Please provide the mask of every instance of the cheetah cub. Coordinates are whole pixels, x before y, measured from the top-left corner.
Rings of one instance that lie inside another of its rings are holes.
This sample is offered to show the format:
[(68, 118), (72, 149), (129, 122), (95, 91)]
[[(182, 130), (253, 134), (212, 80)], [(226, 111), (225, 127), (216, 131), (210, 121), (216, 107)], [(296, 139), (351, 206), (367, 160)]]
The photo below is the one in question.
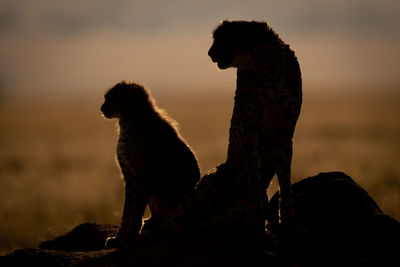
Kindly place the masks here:
[(117, 158), (125, 183), (125, 201), (120, 231), (116, 237), (109, 238), (106, 243), (106, 247), (117, 247), (126, 245), (133, 242), (139, 234), (142, 224), (142, 219), (147, 203), (151, 212), (151, 219), (146, 220), (142, 230), (160, 226), (166, 219), (171, 217), (175, 208), (180, 200), (192, 190), (200, 177), (200, 173), (196, 157), (193, 152), (180, 135), (173, 120), (162, 110), (157, 107), (150, 93), (144, 86), (131, 82), (122, 81), (106, 92), (104, 103), (101, 107), (101, 111), (107, 119), (115, 118), (119, 120), (119, 139), (117, 147)]

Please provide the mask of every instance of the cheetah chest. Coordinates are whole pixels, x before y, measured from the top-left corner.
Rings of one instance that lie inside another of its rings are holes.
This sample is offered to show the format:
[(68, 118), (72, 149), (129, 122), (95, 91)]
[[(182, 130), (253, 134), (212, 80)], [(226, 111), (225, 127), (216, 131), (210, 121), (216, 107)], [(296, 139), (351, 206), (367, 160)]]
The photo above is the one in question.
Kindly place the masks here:
[(145, 174), (148, 168), (147, 169), (148, 162), (151, 162), (153, 158), (158, 154), (156, 153), (151, 153), (152, 149), (156, 145), (152, 142), (144, 138), (136, 139), (125, 139), (119, 140), (117, 148), (117, 156), (120, 167), (123, 172), (129, 175), (137, 176), (141, 174)]

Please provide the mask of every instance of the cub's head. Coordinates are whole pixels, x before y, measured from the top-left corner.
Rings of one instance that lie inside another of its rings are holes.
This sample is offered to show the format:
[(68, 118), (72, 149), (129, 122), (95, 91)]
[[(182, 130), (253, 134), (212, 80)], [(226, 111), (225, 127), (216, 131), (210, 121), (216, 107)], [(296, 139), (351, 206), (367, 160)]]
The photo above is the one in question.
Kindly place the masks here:
[(120, 119), (124, 116), (128, 116), (134, 114), (138, 115), (138, 113), (146, 111), (146, 109), (151, 108), (150, 96), (146, 88), (136, 83), (130, 82), (122, 81), (106, 92), (104, 96), (105, 100), (101, 107), (101, 111), (105, 117), (109, 119), (114, 118)]
[(208, 53), (212, 60), (212, 61), (217, 63), (220, 69), (225, 69), (231, 67), (239, 67), (239, 68), (248, 66), (255, 55), (254, 56), (254, 51), (262, 45), (266, 43), (272, 32), (266, 22), (244, 21), (224, 21), (213, 31), (213, 37), (214, 41)]

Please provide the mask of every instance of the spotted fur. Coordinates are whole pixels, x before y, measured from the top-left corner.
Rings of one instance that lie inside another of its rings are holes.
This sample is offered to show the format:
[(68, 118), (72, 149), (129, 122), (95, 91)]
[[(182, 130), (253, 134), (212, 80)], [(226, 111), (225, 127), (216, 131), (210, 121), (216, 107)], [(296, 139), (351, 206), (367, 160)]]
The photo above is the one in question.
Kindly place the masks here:
[(222, 69), (233, 67), (237, 68), (237, 87), (235, 97), (235, 101), (230, 131), (227, 163), (237, 169), (237, 174), (253, 180), (252, 187), (255, 195), (264, 195), (274, 175), (277, 174), (280, 188), (281, 204), (281, 220), (285, 223), (293, 222), (294, 215), (291, 200), (291, 180), (292, 140), (302, 104), (302, 85), (300, 68), (295, 54), (265, 22), (225, 21), (213, 32), (214, 42), (209, 51), (209, 56)]
[(133, 242), (137, 237), (142, 225), (142, 219), (147, 203), (152, 213), (150, 221), (146, 221), (144, 227), (159, 224), (171, 217), (178, 202), (193, 189), (200, 177), (199, 169), (195, 155), (179, 134), (172, 120), (162, 111), (156, 105), (148, 90), (139, 84), (124, 81), (111, 88), (105, 95), (105, 101), (101, 108), (101, 110), (106, 118), (117, 118), (119, 122), (119, 139), (117, 147), (117, 158), (125, 183), (125, 201), (120, 231), (117, 237), (109, 240), (109, 246), (116, 246), (123, 245)]
[(246, 232), (259, 233), (265, 230), (265, 211), (267, 203), (266, 190), (273, 176), (277, 174), (280, 187), (281, 203), (281, 221), (290, 224), (294, 217), (291, 199), (291, 176), (292, 140), (302, 101), (302, 86), (300, 68), (294, 53), (265, 22), (224, 21), (213, 33), (214, 42), (209, 51), (209, 56), (222, 69), (233, 67), (237, 68), (237, 84), (234, 107), (229, 135), (228, 159), (214, 171), (202, 178), (191, 195), (181, 205), (176, 214), (175, 221), (183, 220), (179, 225), (193, 224), (201, 228), (214, 228), (225, 229), (233, 226), (236, 231), (244, 230)]

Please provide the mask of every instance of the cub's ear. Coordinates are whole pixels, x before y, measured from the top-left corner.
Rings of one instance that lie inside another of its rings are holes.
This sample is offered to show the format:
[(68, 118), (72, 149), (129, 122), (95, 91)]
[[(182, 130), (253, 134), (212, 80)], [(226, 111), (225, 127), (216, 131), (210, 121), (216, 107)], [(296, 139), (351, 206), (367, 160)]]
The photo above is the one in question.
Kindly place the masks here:
[(120, 86), (123, 87), (128, 86), (128, 82), (125, 80), (123, 80), (119, 82), (116, 86)]

